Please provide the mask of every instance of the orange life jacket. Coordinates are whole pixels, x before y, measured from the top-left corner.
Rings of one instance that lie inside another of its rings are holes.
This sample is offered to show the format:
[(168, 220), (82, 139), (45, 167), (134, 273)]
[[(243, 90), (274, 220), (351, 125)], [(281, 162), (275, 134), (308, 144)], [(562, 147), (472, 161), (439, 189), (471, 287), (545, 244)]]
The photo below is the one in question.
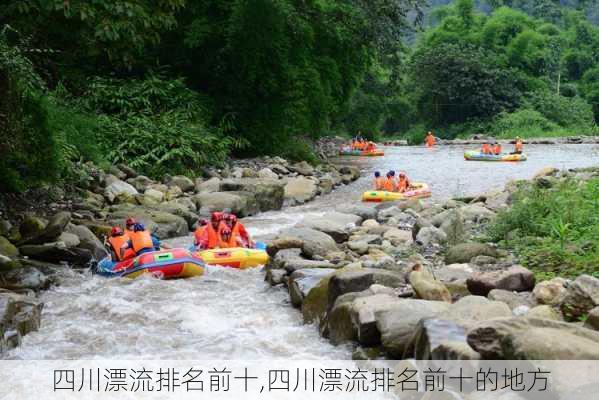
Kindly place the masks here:
[(205, 231), (204, 235), (207, 235), (208, 240), (207, 243), (207, 248), (210, 249), (217, 248), (215, 247), (219, 246), (220, 238), (219, 231), (215, 230), (212, 224), (208, 224)]
[(384, 190), (385, 180), (385, 178), (381, 176), (382, 177), (375, 178), (374, 184), (375, 188), (375, 190)]
[(107, 239), (112, 248), (116, 257), (116, 261), (122, 261), (134, 257), (135, 253), (133, 249), (127, 249), (122, 257), (120, 250), (123, 245), (128, 242), (130, 238), (128, 233), (124, 233), (123, 235), (116, 236), (112, 236)]
[(132, 247), (136, 254), (140, 252), (141, 250), (146, 249), (153, 249), (154, 247), (151, 236), (148, 230), (144, 230), (146, 231), (141, 231), (130, 233), (130, 238)]
[(429, 134), (426, 138), (426, 142), (428, 147), (432, 147), (435, 143), (435, 139), (434, 136)]
[(500, 144), (496, 144), (498, 145), (494, 146), (494, 153), (497, 155), (501, 154), (502, 148)]
[(522, 140), (517, 140), (515, 144), (515, 148), (516, 152), (522, 152), (523, 147), (523, 143)]
[(198, 244), (200, 241), (207, 227), (207, 225), (203, 225), (205, 226), (198, 226), (194, 232), (195, 244)]
[(490, 152), (490, 146), (487, 144), (483, 144), (482, 147), (482, 153), (485, 154), (489, 154)]
[(384, 191), (393, 192), (394, 190), (394, 181), (393, 179), (388, 177), (389, 178), (385, 178), (385, 180), (383, 186)]
[(397, 191), (400, 192), (404, 192), (408, 189), (409, 185), (409, 181), (406, 176), (406, 178), (399, 178), (398, 182), (397, 183)]

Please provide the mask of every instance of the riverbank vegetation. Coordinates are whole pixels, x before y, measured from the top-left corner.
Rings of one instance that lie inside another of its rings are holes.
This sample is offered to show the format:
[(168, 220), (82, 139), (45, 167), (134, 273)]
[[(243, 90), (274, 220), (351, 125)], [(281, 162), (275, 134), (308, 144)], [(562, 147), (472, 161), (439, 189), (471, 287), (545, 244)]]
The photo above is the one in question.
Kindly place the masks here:
[[(509, 209), (498, 216), (489, 231), (493, 240), (499, 241), (505, 246), (516, 251), (525, 266), (532, 270), (541, 278), (550, 278), (557, 276), (572, 278), (582, 274), (599, 277), (599, 273), (596, 267), (599, 262), (599, 219), (597, 212), (599, 205), (599, 179), (592, 179), (585, 181), (573, 178), (557, 183), (553, 186), (550, 180), (544, 179), (540, 184), (523, 186), (514, 196), (514, 203)], [(548, 188), (544, 185), (552, 185)]]
[(151, 176), (168, 173), (190, 173), (205, 164), (220, 165), (231, 153), (239, 156), (274, 154), (291, 159), (313, 159), (309, 141), (328, 134), (362, 134), (373, 138), (398, 134), (418, 143), (428, 129), (445, 138), (484, 132), (498, 137), (596, 134), (599, 115), (599, 30), (593, 0), (561, 6), (551, 2), (520, 1), (516, 3), (458, 1), (437, 1), (427, 8), (422, 0), (356, 2), (343, 0), (307, 1), (238, 0), (96, 1), (29, 0), (12, 3), (0, 10), (0, 88), (6, 100), (0, 103), (0, 177), (1, 190), (18, 190), (44, 183), (77, 178), (77, 162), (91, 160), (101, 165), (124, 161)]

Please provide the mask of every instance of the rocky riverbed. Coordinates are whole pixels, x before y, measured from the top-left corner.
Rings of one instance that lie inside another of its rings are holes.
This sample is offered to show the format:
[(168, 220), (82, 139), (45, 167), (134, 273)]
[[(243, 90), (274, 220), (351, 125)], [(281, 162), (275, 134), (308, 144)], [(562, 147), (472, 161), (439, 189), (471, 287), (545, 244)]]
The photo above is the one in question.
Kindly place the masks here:
[(140, 174), (126, 165), (113, 166), (105, 172), (89, 163), (82, 165), (82, 183), (75, 194), (68, 195), (60, 188), (50, 188), (37, 194), (43, 199), (41, 204), (23, 202), (3, 207), (0, 222), (0, 296), (2, 323), (0, 327), (0, 351), (18, 346), (23, 335), (39, 328), (42, 305), (35, 294), (59, 282), (57, 276), (65, 265), (83, 268), (108, 255), (102, 241), (113, 225), (122, 225), (124, 220), (130, 216), (140, 220), (161, 239), (185, 236), (194, 229), (197, 220), (216, 210), (227, 210), (243, 217), (270, 210), (279, 210), (284, 206), (306, 203), (318, 196), (330, 193), (337, 187), (354, 181), (361, 175), (357, 167), (337, 167), (324, 163), (314, 167), (306, 162), (292, 163), (278, 157), (236, 161), (224, 169), (206, 169), (201, 177), (165, 176), (160, 182)]
[(356, 343), (355, 358), (383, 357), (433, 359), (599, 359), (599, 279), (584, 274), (572, 280), (558, 278), (537, 283), (533, 273), (519, 264), (515, 256), (491, 243), (481, 242), (481, 233), (500, 211), (510, 207), (512, 195), (520, 183), (548, 187), (565, 178), (584, 181), (599, 176), (599, 167), (565, 171), (548, 168), (538, 172), (531, 182), (510, 182), (503, 189), (465, 198), (450, 199), (441, 202), (413, 200), (375, 205), (358, 205), (303, 221), (299, 226), (282, 231), (267, 247), (272, 259), (265, 269), (265, 279), (273, 286), (283, 285), (288, 290), (291, 304), (300, 309), (305, 323), (314, 323), (321, 334), (335, 344)]

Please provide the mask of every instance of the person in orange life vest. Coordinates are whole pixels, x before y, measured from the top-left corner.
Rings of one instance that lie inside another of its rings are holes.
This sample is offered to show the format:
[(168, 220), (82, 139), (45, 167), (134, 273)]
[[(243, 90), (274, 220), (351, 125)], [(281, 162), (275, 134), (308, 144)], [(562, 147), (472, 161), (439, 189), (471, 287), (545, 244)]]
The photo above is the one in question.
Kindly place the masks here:
[(224, 213), (220, 212), (212, 212), (210, 222), (205, 228), (202, 235), (199, 239), (197, 245), (198, 249), (211, 249), (219, 247), (220, 241), (220, 237), (219, 233), (222, 227), (223, 221)]
[(376, 148), (375, 144), (373, 142), (369, 141), (366, 146), (366, 151), (371, 152), (375, 150)]
[(395, 190), (394, 177), (394, 171), (390, 171), (386, 174), (386, 178), (383, 185), (383, 190), (388, 192), (392, 192)]
[(485, 142), (484, 144), (483, 142), (481, 153), (484, 154), (491, 154), (491, 151), (489, 143)]
[(500, 155), (502, 151), (502, 147), (500, 143), (496, 142), (493, 148), (493, 153), (496, 155)]
[(375, 179), (374, 180), (374, 184), (375, 190), (384, 190), (385, 178), (381, 176), (380, 172), (379, 171), (375, 171), (374, 174)]
[(522, 140), (518, 135), (515, 140), (515, 149), (513, 153), (514, 154), (521, 154), (523, 150), (523, 142)]
[(435, 138), (432, 133), (432, 132), (429, 131), (426, 136), (425, 140), (427, 147), (433, 147), (435, 144)]
[(111, 236), (107, 239), (107, 243), (110, 248), (111, 257), (113, 261), (122, 261), (134, 257), (135, 253), (132, 249), (128, 249), (121, 257), (120, 249), (125, 243), (129, 241), (129, 235), (124, 232), (120, 227), (117, 226), (112, 228), (110, 235)]
[(227, 222), (231, 229), (231, 244), (236, 245), (232, 247), (240, 246), (248, 248), (253, 248), (253, 243), (245, 227), (238, 219), (236, 215), (231, 214), (227, 216)]
[(129, 240), (121, 246), (120, 253), (121, 257), (123, 257), (127, 249), (133, 249), (136, 255), (137, 256), (148, 252), (160, 250), (160, 241), (146, 230), (144, 225), (140, 223), (136, 223), (133, 227), (133, 232), (129, 234)]
[(401, 193), (408, 191), (410, 187), (410, 183), (408, 178), (406, 174), (404, 172), (400, 172), (398, 181), (397, 182), (397, 191)]
[(201, 239), (201, 238), (209, 223), (207, 219), (199, 219), (197, 225), (197, 226), (194, 232), (194, 244), (196, 247)]
[(134, 218), (130, 217), (126, 219), (125, 224), (126, 232), (128, 233), (133, 232), (133, 227), (137, 222)]

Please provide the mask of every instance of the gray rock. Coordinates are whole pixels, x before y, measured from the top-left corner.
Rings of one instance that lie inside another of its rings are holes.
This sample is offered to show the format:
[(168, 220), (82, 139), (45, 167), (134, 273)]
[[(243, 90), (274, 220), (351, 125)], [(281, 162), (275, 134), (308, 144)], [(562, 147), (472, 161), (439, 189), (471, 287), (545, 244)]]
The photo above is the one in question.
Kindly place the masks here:
[(196, 180), (195, 189), (197, 193), (209, 193), (216, 192), (220, 191), (221, 179), (217, 177), (213, 177), (205, 181), (201, 181)]
[(410, 344), (411, 339), (416, 330), (418, 324), (422, 319), (435, 317), (440, 314), (448, 310), (450, 305), (445, 302), (418, 300), (405, 300), (397, 303), (391, 310), (385, 310), (375, 314), (377, 328), (381, 335), (381, 342), (384, 348), (391, 357), (401, 358)]
[(584, 326), (585, 328), (592, 329), (598, 331), (599, 331), (599, 307), (596, 307), (589, 311), (589, 312), (586, 320)]
[(277, 236), (277, 240), (292, 242), (301, 244), (302, 253), (310, 258), (317, 256), (323, 257), (332, 252), (336, 252), (339, 250), (333, 238), (325, 233), (309, 228), (290, 228), (282, 232)]
[(288, 167), (288, 169), (301, 175), (306, 176), (313, 176), (315, 171), (314, 170), (314, 169), (310, 164), (305, 161), (301, 161)]
[(533, 291), (533, 295), (538, 303), (541, 304), (552, 305), (552, 306), (560, 304), (563, 301), (567, 291), (566, 286), (567, 280), (558, 277), (550, 280), (537, 283)]
[(65, 244), (66, 247), (75, 247), (79, 246), (80, 242), (80, 241), (77, 235), (68, 232), (64, 232), (57, 238), (57, 242), (61, 242)]
[(127, 182), (133, 186), (138, 192), (144, 192), (150, 185), (154, 184), (154, 181), (149, 178), (148, 177), (143, 175), (140, 175), (136, 177), (128, 180)]
[(478, 222), (487, 221), (493, 218), (496, 214), (492, 211), (481, 205), (476, 203), (474, 204), (468, 205), (461, 208), (460, 210), (466, 221)]
[(429, 221), (423, 218), (417, 218), (413, 226), (412, 231), (412, 236), (415, 241), (419, 232), (420, 234), (420, 230), (426, 227), (433, 227), (432, 223)]
[(92, 259), (92, 255), (89, 250), (77, 248), (68, 248), (61, 242), (55, 242), (53, 243), (46, 243), (42, 245), (24, 245), (19, 248), (22, 255), (27, 256), (33, 259), (53, 263), (67, 262), (67, 263), (78, 266), (86, 266)]
[(288, 286), (292, 304), (296, 307), (301, 307), (304, 299), (308, 294), (321, 280), (330, 275), (335, 271), (334, 269), (320, 268), (313, 269), (308, 268), (295, 271), (290, 277)]
[(269, 283), (272, 286), (276, 286), (285, 283), (287, 275), (285, 270), (277, 269), (268, 269), (266, 272), (265, 277), (265, 281)]
[(464, 219), (461, 212), (457, 208), (452, 210), (448, 210), (446, 217), (440, 226), (440, 229), (446, 234), (447, 238), (446, 242), (451, 245), (459, 244), (467, 239), (467, 235), (464, 223)]
[(515, 292), (507, 290), (499, 289), (492, 289), (487, 296), (490, 300), (502, 302), (506, 304), (513, 310), (518, 307), (523, 306), (529, 307), (533, 307), (536, 305), (535, 301), (530, 292)]
[(111, 207), (107, 216), (107, 222), (113, 226), (122, 224), (126, 218), (131, 217), (144, 223), (147, 229), (154, 233), (160, 239), (183, 236), (188, 234), (189, 230), (187, 222), (182, 217), (158, 210), (124, 204)]
[(535, 318), (542, 319), (559, 321), (563, 321), (562, 315), (554, 308), (547, 305), (538, 305), (540, 306), (532, 307), (525, 315), (529, 318)]
[(497, 250), (487, 244), (477, 243), (463, 243), (450, 247), (445, 256), (445, 261), (447, 264), (462, 263), (467, 263), (475, 257), (482, 255), (493, 257), (497, 257), (498, 255)]
[(117, 167), (125, 174), (127, 178), (136, 178), (138, 175), (138, 173), (132, 168), (124, 164), (118, 164)]
[(360, 292), (367, 289), (373, 284), (377, 284), (393, 288), (405, 286), (406, 280), (404, 275), (397, 273), (380, 269), (361, 268), (356, 270), (344, 271), (342, 270), (332, 276), (329, 282), (328, 293), (328, 302), (331, 307), (338, 297), (346, 293), (355, 292)]
[(492, 289), (501, 289), (520, 292), (525, 291), (530, 291), (534, 288), (535, 280), (534, 274), (529, 270), (519, 265), (515, 265), (505, 270), (477, 273), (467, 280), (468, 289), (472, 294), (486, 296)]
[(239, 217), (243, 217), (256, 214), (259, 210), (254, 194), (249, 192), (214, 192), (210, 193), (201, 193), (194, 196), (194, 200), (196, 203), (198, 209), (205, 214), (210, 212), (227, 210), (238, 215)]
[[(41, 312), (43, 307), (43, 303), (36, 299), (30, 296), (21, 295), (6, 291), (0, 291), (0, 321), (2, 321), (2, 334), (0, 338), (0, 348), (5, 349), (10, 349), (21, 344), (21, 337), (33, 331), (38, 330), (41, 324)], [(12, 337), (9, 332), (13, 332)]]
[(364, 220), (369, 220), (367, 219), (375, 220), (377, 219), (378, 211), (374, 205), (349, 204), (345, 204), (335, 208), (337, 212), (348, 214), (352, 214), (360, 216)]
[(322, 216), (305, 218), (300, 225), (301, 226), (317, 230), (325, 233), (331, 236), (337, 243), (341, 243), (347, 241), (349, 237), (349, 232), (362, 222), (362, 218), (356, 215), (339, 213), (340, 212), (327, 212)]
[(168, 182), (169, 187), (170, 186), (176, 186), (180, 188), (183, 192), (187, 192), (191, 191), (195, 189), (195, 185), (193, 181), (189, 178), (185, 176), (181, 175), (176, 175), (178, 176), (173, 176)]
[(2, 286), (4, 289), (15, 290), (31, 290), (38, 291), (48, 289), (52, 282), (48, 276), (35, 267), (27, 266), (22, 266), (24, 267), (11, 270), (4, 273), (2, 277), (3, 281)]
[(395, 246), (403, 244), (411, 244), (413, 240), (412, 237), (411, 231), (402, 230), (394, 228), (387, 229), (383, 235), (383, 238), (388, 240)]
[(14, 270), (12, 269), (20, 268), (21, 266), (20, 262), (17, 260), (12, 259), (4, 255), (0, 254), (0, 272)]
[(290, 276), (294, 272), (298, 270), (307, 269), (320, 269), (324, 268), (329, 269), (336, 269), (337, 267), (333, 264), (327, 261), (322, 261), (308, 260), (297, 258), (293, 258), (285, 262), (284, 268)]
[(18, 250), (9, 240), (2, 236), (0, 236), (0, 254), (9, 257), (14, 257), (18, 255), (19, 254)]
[(111, 204), (118, 198), (124, 195), (129, 196), (134, 196), (140, 193), (130, 184), (120, 180), (118, 180), (113, 182), (104, 189), (104, 195), (108, 200)]
[(424, 247), (436, 244), (441, 244), (446, 242), (447, 236), (444, 231), (433, 226), (421, 228), (415, 238), (416, 243)]
[(278, 210), (282, 208), (284, 200), (284, 183), (281, 181), (268, 179), (243, 178), (245, 179), (227, 179), (221, 182), (221, 190), (227, 192), (248, 192), (253, 193), (260, 211)]
[(425, 300), (445, 301), (451, 303), (452, 298), (450, 292), (441, 281), (436, 280), (432, 275), (424, 271), (412, 271), (409, 276), (409, 281), (416, 295), (416, 297)]
[(144, 200), (146, 200), (147, 201), (143, 204), (146, 205), (153, 205), (161, 203), (164, 199), (166, 195), (162, 192), (151, 188), (145, 190), (144, 195)]
[(295, 260), (305, 260), (300, 256), (301, 248), (291, 248), (289, 249), (283, 249), (279, 251), (273, 256), (270, 257), (267, 265), (267, 269), (284, 269), (287, 262)]
[(599, 305), (599, 279), (586, 275), (581, 275), (568, 286), (563, 302), (561, 304), (561, 310), (565, 317), (570, 320), (574, 320), (586, 314), (591, 310)]
[(497, 212), (507, 209), (511, 201), (511, 194), (507, 191), (494, 191), (486, 195), (485, 206), (492, 211)]
[(573, 324), (550, 320), (532, 318), (514, 317), (483, 321), (469, 331), (467, 338), (469, 344), (486, 359), (521, 360), (590, 360), (599, 358), (599, 333)]
[(77, 236), (80, 242), (78, 247), (89, 250), (95, 260), (100, 260), (105, 257), (108, 253), (105, 247), (95, 234), (88, 228), (86, 226), (69, 224), (67, 227), (66, 231)]
[(314, 198), (318, 191), (317, 183), (313, 180), (300, 176), (301, 177), (288, 178), (284, 190), (284, 197), (291, 205), (304, 203)]
[(258, 177), (264, 179), (271, 179), (276, 180), (278, 179), (278, 175), (270, 169), (268, 168), (263, 168), (258, 171)]

